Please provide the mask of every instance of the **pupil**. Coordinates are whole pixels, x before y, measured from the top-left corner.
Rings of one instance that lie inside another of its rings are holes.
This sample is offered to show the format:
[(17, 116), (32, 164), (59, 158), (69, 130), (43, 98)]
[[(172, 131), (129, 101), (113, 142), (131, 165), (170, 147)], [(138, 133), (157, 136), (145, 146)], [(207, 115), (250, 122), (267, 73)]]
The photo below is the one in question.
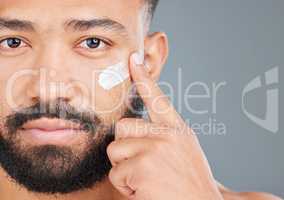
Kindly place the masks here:
[(7, 41), (9, 47), (12, 48), (16, 48), (20, 46), (21, 42), (21, 40), (17, 38), (9, 38)]
[(90, 48), (97, 48), (100, 44), (100, 40), (95, 38), (89, 38), (91, 39), (87, 39), (86, 43), (87, 41), (87, 46)]

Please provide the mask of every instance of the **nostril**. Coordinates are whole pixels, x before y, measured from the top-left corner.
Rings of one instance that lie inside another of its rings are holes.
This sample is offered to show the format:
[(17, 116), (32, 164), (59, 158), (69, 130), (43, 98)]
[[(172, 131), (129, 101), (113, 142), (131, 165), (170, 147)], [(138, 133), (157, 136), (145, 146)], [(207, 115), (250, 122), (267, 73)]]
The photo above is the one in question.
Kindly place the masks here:
[(39, 102), (40, 98), (38, 97), (31, 97), (31, 101), (34, 103), (35, 103)]
[(59, 102), (70, 102), (70, 98), (68, 97), (59, 97), (57, 98)]
[(30, 90), (27, 90), (27, 97), (33, 102), (38, 102), (40, 99), (40, 97)]
[[(30, 99), (32, 102), (33, 103), (45, 102), (47, 100), (44, 100), (39, 97), (33, 96), (35, 97), (30, 97)], [(56, 97), (56, 102), (59, 102), (66, 103), (70, 102), (70, 98), (66, 97), (58, 97), (57, 99)], [(50, 101), (53, 101), (54, 99), (52, 100), (51, 98)]]
[(27, 86), (26, 93), (27, 97), (30, 98), (34, 103), (34, 101), (38, 101), (40, 99), (39, 95), (37, 86), (33, 85), (29, 85), (31, 86)]

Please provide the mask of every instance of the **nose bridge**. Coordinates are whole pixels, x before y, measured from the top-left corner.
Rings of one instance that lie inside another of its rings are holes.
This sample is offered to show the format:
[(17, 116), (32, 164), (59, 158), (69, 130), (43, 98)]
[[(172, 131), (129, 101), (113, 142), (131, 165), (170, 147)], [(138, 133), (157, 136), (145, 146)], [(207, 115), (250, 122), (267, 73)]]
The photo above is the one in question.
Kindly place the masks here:
[[(51, 71), (55, 71), (52, 73), (60, 73), (61, 76), (66, 74), (68, 72), (68, 68), (65, 63), (68, 60), (64, 59), (64, 48), (60, 43), (60, 42), (55, 41), (53, 42), (45, 42), (44, 46), (39, 52), (37, 57), (36, 57), (34, 65), (35, 65), (35, 68), (43, 68)], [(61, 73), (62, 72), (66, 72), (65, 73)]]
[(37, 71), (37, 76), (34, 76), (30, 83), (28, 90), (28, 94), (30, 98), (34, 101), (42, 100), (46, 101), (58, 98), (64, 99), (70, 101), (75, 94), (71, 91), (69, 87), (68, 91), (68, 95), (66, 89), (66, 85), (70, 84), (72, 78), (69, 72), (67, 63), (68, 59), (64, 59), (64, 53), (61, 48), (59, 44), (46, 44), (39, 52), (36, 57), (33, 65), (33, 69)]

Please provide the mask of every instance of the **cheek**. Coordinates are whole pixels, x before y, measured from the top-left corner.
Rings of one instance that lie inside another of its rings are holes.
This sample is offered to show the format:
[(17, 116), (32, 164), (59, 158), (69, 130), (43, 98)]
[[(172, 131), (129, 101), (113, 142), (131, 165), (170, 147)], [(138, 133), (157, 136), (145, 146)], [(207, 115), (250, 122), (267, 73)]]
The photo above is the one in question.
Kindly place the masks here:
[[(124, 113), (126, 109), (126, 105), (131, 84), (128, 71), (128, 66), (118, 61), (114, 57), (114, 59), (89, 60), (83, 59), (74, 59), (71, 69), (72, 69), (72, 74), (69, 75), (83, 85), (87, 86), (85, 90), (86, 92), (81, 92), (87, 101), (86, 108), (91, 107), (98, 114), (104, 117), (109, 118), (117, 116), (116, 118), (120, 117)], [(110, 68), (112, 73), (104, 73), (109, 70)], [(82, 105), (78, 100), (76, 105)]]
[(119, 119), (125, 112), (129, 96), (129, 92), (131, 87), (131, 82), (129, 78), (127, 78), (119, 84), (109, 89), (105, 89), (99, 82), (101, 72), (99, 71), (93, 72), (95, 71), (85, 65), (81, 70), (76, 72), (77, 74), (77, 78), (75, 78), (76, 82), (80, 84), (80, 88), (74, 97), (72, 104), (77, 107), (78, 106), (83, 109), (91, 109), (95, 111), (103, 120), (110, 121)]
[(1, 116), (3, 116), (2, 113), (13, 108), (17, 107), (16, 105), (22, 104), (27, 95), (27, 89), (24, 87), (29, 84), (30, 80), (34, 78), (34, 72), (31, 67), (34, 60), (34, 56), (29, 51), (24, 55), (13, 57), (8, 57), (0, 56), (0, 106)]
[[(1, 118), (5, 117), (7, 113), (10, 113), (12, 108), (15, 107), (20, 104), (21, 98), (17, 98), (17, 94), (21, 93), (22, 89), (21, 90), (23, 83), (27, 81), (27, 78), (21, 78), (15, 79), (15, 75), (14, 75), (17, 70), (13, 71), (9, 70), (4, 70), (7, 68), (5, 67), (0, 68), (2, 69), (0, 73), (0, 114)], [(21, 73), (20, 69), (18, 73)]]
[(131, 83), (129, 79), (117, 86), (110, 90), (105, 90), (103, 89), (99, 86), (95, 92), (93, 93), (94, 97), (94, 102), (93, 100), (94, 107), (97, 113), (104, 118), (106, 118), (109, 120), (115, 120), (115, 121), (123, 116), (127, 108), (127, 104), (129, 96), (128, 93)]
[(131, 86), (131, 82), (130, 79), (126, 79), (125, 81), (109, 90), (106, 90), (99, 85), (97, 78), (99, 77), (95, 77), (93, 80), (93, 84), (91, 86), (89, 90), (89, 95), (85, 96), (88, 100), (88, 107), (90, 107), (103, 119), (108, 121), (115, 120), (119, 119), (124, 113), (126, 110), (126, 106), (128, 101), (129, 95), (129, 90)]
[(31, 81), (33, 81), (37, 75), (34, 73), (37, 73), (33, 70), (27, 68), (25, 69), (16, 69), (13, 71), (8, 70), (3, 73), (1, 73), (0, 78), (0, 111), (1, 117), (6, 116), (5, 114), (10, 113), (15, 109), (19, 108), (21, 106), (29, 106), (30, 102), (27, 101), (28, 97), (28, 89), (31, 88)]
[[(115, 55), (102, 59), (88, 59), (68, 54), (61, 58), (63, 61), (58, 64), (59, 67), (50, 66), (49, 63), (44, 64), (48, 72), (51, 67), (58, 72), (55, 78), (49, 77), (49, 81), (54, 82), (60, 81), (60, 83), (64, 82), (64, 87), (59, 89), (63, 89), (72, 99), (71, 104), (79, 108), (91, 109), (97, 112), (103, 119), (110, 120), (115, 120), (120, 118), (124, 113), (126, 109), (126, 103), (131, 82), (129, 78), (111, 88), (105, 89), (99, 84), (100, 74), (104, 70), (115, 63), (119, 63), (119, 58), (126, 58), (127, 57), (125, 52), (120, 52), (120, 55)], [(1, 70), (0, 77), (0, 118), (4, 117), (11, 112), (13, 108), (17, 108), (20, 106), (26, 107), (31, 105), (28, 92), (33, 88), (38, 88), (35, 86), (39, 86), (38, 75), (31, 74), (28, 70), (35, 72), (38, 72), (38, 66), (35, 62), (35, 55), (31, 55), (29, 56), (25, 56), (25, 58), (19, 57), (13, 59), (0, 57)], [(11, 81), (20, 73), (24, 73), (23, 76), (17, 77), (15, 82)], [(11, 87), (6, 83), (12, 82), (13, 83)], [(10, 96), (13, 101), (9, 101)], [(46, 91), (50, 91), (48, 87)], [(29, 76), (25, 75), (26, 72)]]

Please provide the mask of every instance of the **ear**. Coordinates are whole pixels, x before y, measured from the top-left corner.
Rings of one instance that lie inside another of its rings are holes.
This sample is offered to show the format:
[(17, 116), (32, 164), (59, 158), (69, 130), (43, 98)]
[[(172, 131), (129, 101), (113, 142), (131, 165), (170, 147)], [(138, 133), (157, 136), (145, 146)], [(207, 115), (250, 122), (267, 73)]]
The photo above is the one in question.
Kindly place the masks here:
[(144, 62), (148, 69), (150, 75), (154, 80), (158, 80), (159, 78), (164, 65), (165, 64), (168, 57), (169, 48), (168, 45), (168, 40), (166, 34), (161, 32), (157, 32), (149, 35), (145, 38), (144, 45)]

